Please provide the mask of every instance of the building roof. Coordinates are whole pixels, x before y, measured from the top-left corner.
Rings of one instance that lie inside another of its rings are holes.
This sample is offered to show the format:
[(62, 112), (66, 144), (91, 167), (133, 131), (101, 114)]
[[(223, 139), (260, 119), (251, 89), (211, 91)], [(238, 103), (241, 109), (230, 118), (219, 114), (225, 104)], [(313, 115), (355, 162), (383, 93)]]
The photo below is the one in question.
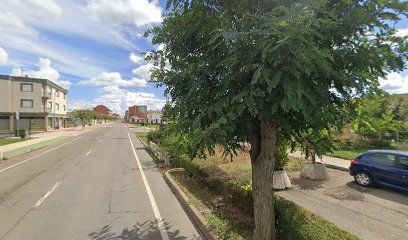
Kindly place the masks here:
[(68, 90), (47, 79), (35, 78), (28, 77), (24, 77), (5, 75), (0, 75), (0, 80), (10, 80), (24, 82), (43, 83), (49, 85), (58, 90), (65, 93), (68, 93)]

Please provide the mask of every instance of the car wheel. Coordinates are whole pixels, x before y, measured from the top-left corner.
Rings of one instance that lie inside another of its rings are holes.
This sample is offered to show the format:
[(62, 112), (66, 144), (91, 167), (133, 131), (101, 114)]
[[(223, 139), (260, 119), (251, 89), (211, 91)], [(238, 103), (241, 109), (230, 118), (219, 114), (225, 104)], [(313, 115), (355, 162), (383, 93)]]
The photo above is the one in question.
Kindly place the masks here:
[(362, 186), (371, 186), (373, 182), (371, 176), (364, 172), (358, 172), (354, 177), (356, 183)]

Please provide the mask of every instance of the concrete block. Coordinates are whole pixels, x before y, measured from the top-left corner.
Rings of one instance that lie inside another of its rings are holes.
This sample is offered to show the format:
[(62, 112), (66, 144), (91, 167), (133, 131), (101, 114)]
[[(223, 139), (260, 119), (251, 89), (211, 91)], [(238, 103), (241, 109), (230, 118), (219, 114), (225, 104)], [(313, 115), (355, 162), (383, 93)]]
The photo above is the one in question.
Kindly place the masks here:
[(287, 171), (274, 171), (273, 178), (273, 189), (277, 190), (281, 190), (285, 189), (293, 187), (292, 186), (290, 180), (286, 172)]
[(312, 163), (308, 162), (310, 163), (306, 163), (301, 173), (301, 177), (314, 180), (326, 180), (329, 178), (327, 170), (324, 163), (316, 162), (317, 163)]

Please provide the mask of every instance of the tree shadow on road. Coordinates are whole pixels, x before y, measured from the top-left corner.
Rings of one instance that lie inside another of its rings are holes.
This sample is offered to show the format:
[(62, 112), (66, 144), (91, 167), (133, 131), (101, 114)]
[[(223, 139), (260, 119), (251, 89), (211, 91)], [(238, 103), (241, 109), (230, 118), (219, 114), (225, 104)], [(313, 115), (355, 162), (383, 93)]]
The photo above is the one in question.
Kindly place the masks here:
[(381, 186), (364, 187), (360, 186), (353, 181), (349, 181), (351, 182), (346, 183), (347, 186), (361, 192), (365, 194), (367, 194), (390, 201), (401, 204), (406, 205), (408, 204), (408, 194), (395, 190), (381, 187)]
[[(113, 232), (110, 225), (106, 225), (98, 231), (89, 233), (88, 235), (90, 239), (97, 240), (148, 240), (161, 239), (160, 231), (158, 229), (157, 225), (155, 221), (144, 221), (146, 222), (136, 224), (132, 227), (127, 227), (122, 230), (122, 232), (118, 233)], [(188, 238), (184, 236), (180, 236), (180, 230), (171, 230), (171, 226), (169, 224), (165, 224), (165, 228), (170, 239), (179, 240), (183, 240)], [(193, 239), (200, 239), (198, 236)]]
[(300, 188), (300, 190), (316, 190), (322, 188), (325, 181), (323, 180), (312, 180), (304, 178), (298, 177), (294, 177), (290, 179), (291, 183), (296, 187), (296, 186)]

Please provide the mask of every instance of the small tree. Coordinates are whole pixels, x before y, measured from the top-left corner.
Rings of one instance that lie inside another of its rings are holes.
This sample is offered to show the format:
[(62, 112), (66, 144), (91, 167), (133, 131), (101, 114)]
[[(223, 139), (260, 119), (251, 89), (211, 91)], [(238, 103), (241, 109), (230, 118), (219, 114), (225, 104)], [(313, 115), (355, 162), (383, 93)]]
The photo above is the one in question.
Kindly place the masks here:
[(304, 154), (306, 159), (311, 160), (312, 164), (316, 162), (316, 156), (320, 158), (326, 153), (332, 151), (334, 146), (332, 140), (329, 130), (325, 129), (318, 131), (312, 129), (308, 129), (302, 132), (294, 134), (293, 138), (291, 143), (292, 151), (299, 147)]
[(355, 110), (355, 115), (353, 120), (351, 123), (357, 134), (367, 139), (372, 143), (379, 143), (397, 136), (397, 131), (403, 131), (406, 129), (404, 115), (405, 114), (404, 107), (398, 99), (393, 100), (388, 94), (380, 93), (381, 94), (371, 95), (357, 100), (357, 106)]
[(316, 0), (267, 1), (249, 0), (221, 1), (217, 0), (168, 0), (167, 11), (161, 25), (150, 30), (154, 44), (164, 44), (164, 50), (155, 51), (146, 58), (159, 67), (152, 74), (152, 79), (160, 86), (166, 85), (166, 92), (171, 98), (171, 111), (178, 116), (177, 129), (184, 134), (188, 134), (197, 154), (214, 153), (215, 144), (220, 144), (233, 155), (242, 142), (250, 142), (251, 154), (255, 228), (254, 239), (276, 239), (273, 188), (273, 173), (276, 164), (275, 151), (280, 144), (277, 137), (281, 134), (287, 139), (294, 133), (299, 134), (309, 129), (322, 129), (339, 120), (336, 112), (356, 94), (362, 94), (377, 88), (379, 77), (385, 77), (388, 72), (402, 70), (406, 56), (406, 38), (395, 36), (395, 30), (389, 23), (398, 21), (401, 14), (407, 15), (407, 3), (398, 1)]

